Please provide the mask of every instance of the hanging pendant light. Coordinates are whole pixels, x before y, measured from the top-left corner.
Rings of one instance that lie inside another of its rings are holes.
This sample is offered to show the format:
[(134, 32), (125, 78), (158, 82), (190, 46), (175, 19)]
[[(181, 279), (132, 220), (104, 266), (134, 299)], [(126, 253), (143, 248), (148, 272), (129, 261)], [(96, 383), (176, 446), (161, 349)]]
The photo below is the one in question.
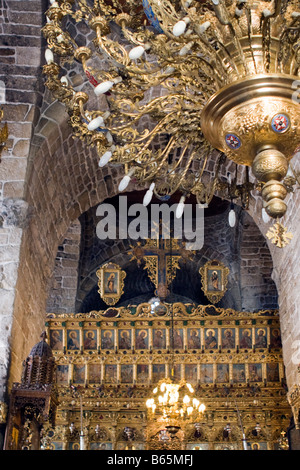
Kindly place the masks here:
[(236, 214), (234, 209), (234, 205), (231, 201), (230, 210), (228, 216), (228, 220), (230, 227), (234, 227), (236, 223)]

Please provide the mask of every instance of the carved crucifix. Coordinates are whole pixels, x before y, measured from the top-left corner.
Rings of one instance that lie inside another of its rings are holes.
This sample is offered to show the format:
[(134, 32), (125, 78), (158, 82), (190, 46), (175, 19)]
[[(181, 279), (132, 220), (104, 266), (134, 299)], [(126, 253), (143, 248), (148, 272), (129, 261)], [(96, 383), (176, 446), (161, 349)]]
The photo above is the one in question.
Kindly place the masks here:
[(132, 255), (131, 261), (135, 259), (140, 267), (143, 261), (145, 265), (144, 269), (147, 269), (148, 275), (150, 279), (156, 287), (155, 294), (158, 297), (163, 300), (170, 294), (168, 288), (176, 275), (176, 270), (180, 269), (179, 262), (180, 258), (184, 261), (190, 259), (194, 252), (185, 248), (185, 243), (172, 238), (168, 239), (163, 239), (159, 237), (155, 239), (147, 239), (145, 245), (138, 241), (135, 247), (131, 246), (131, 251), (128, 253)]

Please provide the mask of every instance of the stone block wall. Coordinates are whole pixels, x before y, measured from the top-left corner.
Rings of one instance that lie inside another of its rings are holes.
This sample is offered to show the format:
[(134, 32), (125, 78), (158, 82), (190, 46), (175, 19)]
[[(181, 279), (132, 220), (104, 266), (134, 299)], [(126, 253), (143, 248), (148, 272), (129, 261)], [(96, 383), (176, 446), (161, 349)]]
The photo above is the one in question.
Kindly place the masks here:
[(276, 286), (272, 278), (273, 262), (269, 247), (264, 237), (255, 223), (248, 213), (244, 212), (241, 221), (242, 226), (240, 246), (240, 256), (241, 260), (240, 273), (241, 297), (242, 309), (248, 311), (255, 311), (270, 308), (278, 309), (278, 298)]

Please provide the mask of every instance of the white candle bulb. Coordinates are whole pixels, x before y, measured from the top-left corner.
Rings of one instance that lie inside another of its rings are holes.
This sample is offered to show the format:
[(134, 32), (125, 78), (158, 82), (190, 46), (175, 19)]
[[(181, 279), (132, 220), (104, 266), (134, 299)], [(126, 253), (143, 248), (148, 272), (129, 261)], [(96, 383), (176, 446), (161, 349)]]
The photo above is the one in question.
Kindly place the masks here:
[(270, 11), (271, 10), (265, 9), (264, 9), (262, 13), (264, 16), (264, 17), (268, 17), (272, 15)]
[(103, 126), (104, 125), (104, 121), (102, 117), (103, 116), (99, 116), (91, 120), (87, 126), (88, 130), (92, 131), (98, 128)]
[(201, 404), (199, 407), (199, 412), (204, 412), (206, 408), (204, 404)]
[(208, 21), (204, 22), (204, 23), (200, 25), (199, 30), (200, 34), (204, 33), (210, 26), (212, 24)]
[(45, 58), (48, 65), (54, 62), (54, 57), (53, 52), (49, 49), (47, 48), (45, 52)]
[(106, 151), (102, 156), (99, 161), (99, 167), (103, 167), (108, 163), (112, 156), (112, 151)]
[(152, 183), (149, 188), (144, 197), (143, 201), (143, 205), (146, 207), (150, 203), (153, 196), (153, 194), (155, 183)]
[(126, 189), (130, 182), (131, 178), (132, 177), (135, 170), (135, 168), (131, 168), (131, 170), (124, 176), (119, 184), (119, 186), (118, 188), (120, 192), (124, 191)]
[(230, 227), (234, 227), (236, 222), (236, 215), (234, 209), (231, 209), (228, 216), (228, 219)]
[(66, 76), (62, 76), (60, 80), (62, 84), (68, 86), (69, 82), (68, 84), (68, 80)]
[(236, 8), (235, 11), (235, 15), (239, 17), (243, 15), (243, 10)]
[(109, 144), (112, 144), (113, 143), (113, 139), (112, 135), (109, 131), (107, 132), (106, 133), (106, 138)]
[(182, 47), (180, 51), (179, 52), (179, 56), (183, 56), (187, 54), (189, 52), (193, 45), (193, 42), (191, 42)]
[(174, 72), (175, 70), (175, 68), (170, 66), (168, 66), (165, 71), (166, 74), (170, 74)]
[(97, 97), (98, 96), (105, 93), (111, 89), (114, 84), (114, 82), (109, 80), (110, 81), (105, 81), (96, 86), (94, 90), (94, 94), (95, 93)]
[(181, 218), (184, 210), (185, 200), (185, 196), (182, 196), (180, 199), (180, 200), (177, 206), (175, 216), (176, 214), (176, 218)]
[(80, 435), (80, 450), (86, 450), (85, 440), (83, 432), (81, 432)]
[(124, 191), (126, 189), (129, 184), (131, 179), (130, 176), (126, 175), (125, 175), (121, 181), (118, 188), (120, 192)]
[(145, 50), (146, 49), (142, 46), (135, 46), (129, 53), (129, 57), (131, 60), (135, 60), (139, 58), (144, 54)]
[(177, 22), (173, 27), (173, 33), (176, 37), (180, 36), (185, 32), (187, 24), (190, 22), (190, 19), (187, 17), (182, 20), (178, 21)]

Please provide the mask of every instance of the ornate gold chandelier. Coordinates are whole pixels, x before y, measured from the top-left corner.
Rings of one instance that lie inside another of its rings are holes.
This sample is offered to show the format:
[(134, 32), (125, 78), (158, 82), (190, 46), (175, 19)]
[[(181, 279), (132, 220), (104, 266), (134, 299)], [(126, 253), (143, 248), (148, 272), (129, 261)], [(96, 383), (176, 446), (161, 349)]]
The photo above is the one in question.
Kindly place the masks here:
[[(125, 175), (119, 186), (119, 191), (124, 191), (132, 178), (143, 186), (149, 186), (144, 205), (150, 202), (153, 193), (164, 200), (179, 190), (182, 195), (181, 202), (192, 193), (199, 204), (208, 204), (216, 191), (228, 199), (240, 198), (244, 207), (248, 205), (250, 193), (254, 188), (261, 191), (264, 209), (268, 216), (277, 219), (284, 215), (287, 208), (284, 200), (288, 192), (292, 192), (297, 179), (289, 174), (289, 162), (299, 147), (300, 127), (300, 108), (296, 93), (300, 68), (300, 16), (298, 0), (272, 0), (267, 1), (245, 0), (93, 0), (50, 0), (46, 24), (43, 31), (48, 43), (44, 72), (47, 76), (46, 84), (56, 98), (65, 104), (74, 136), (97, 149), (100, 167), (107, 165), (124, 165)], [(231, 182), (220, 176), (220, 169), (226, 156), (237, 165), (237, 177)], [(206, 166), (213, 154), (216, 164), (212, 178), (207, 180)], [(78, 87), (70, 74), (70, 69), (74, 77), (84, 71), (85, 85)], [(77, 27), (84, 31), (85, 40), (76, 41)], [(289, 239), (281, 240), (278, 246), (284, 246)], [(249, 178), (250, 167), (254, 178)]]
[(159, 381), (153, 392), (153, 396), (147, 400), (146, 404), (148, 411), (148, 417), (151, 421), (156, 418), (160, 424), (163, 424), (169, 433), (173, 434), (177, 433), (183, 423), (191, 422), (195, 423), (201, 421), (206, 408), (204, 404), (199, 401), (194, 395), (194, 390), (192, 386), (184, 380), (177, 383), (170, 378), (166, 378)]

